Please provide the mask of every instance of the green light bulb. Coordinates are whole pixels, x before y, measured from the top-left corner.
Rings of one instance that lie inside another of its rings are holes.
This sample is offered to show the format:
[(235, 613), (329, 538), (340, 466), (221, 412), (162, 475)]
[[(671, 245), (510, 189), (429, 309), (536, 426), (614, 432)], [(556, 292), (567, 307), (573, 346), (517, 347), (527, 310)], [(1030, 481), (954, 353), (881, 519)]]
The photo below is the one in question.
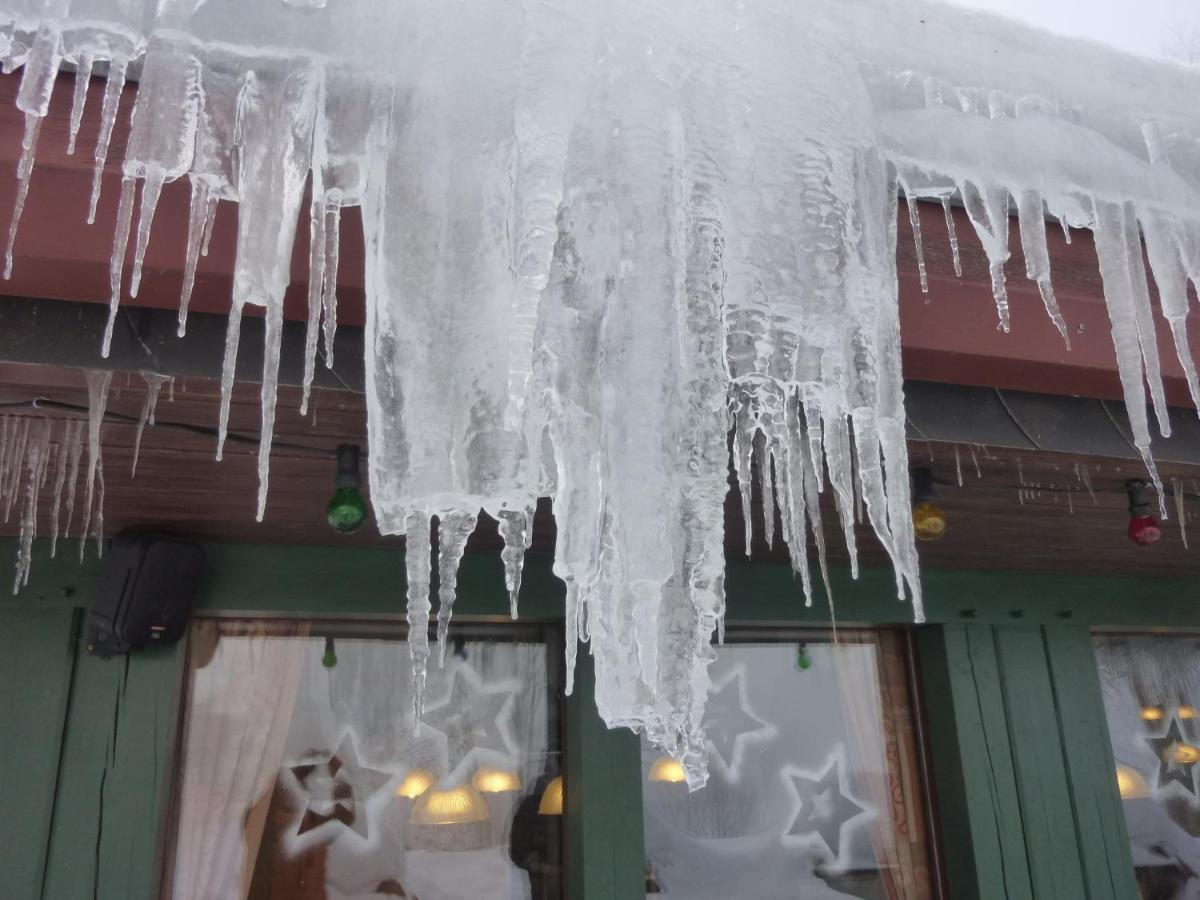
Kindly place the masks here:
[(323, 655), (321, 660), (323, 667), (330, 669), (334, 668), (338, 662), (333, 639), (332, 637), (326, 637)]
[(341, 533), (350, 533), (359, 529), (367, 517), (367, 507), (360, 491), (359, 461), (360, 451), (357, 445), (343, 444), (337, 448), (337, 475), (335, 481), (335, 492), (326, 509), (326, 517), (329, 524), (333, 529)]
[(366, 503), (357, 489), (352, 487), (341, 487), (336, 490), (326, 509), (326, 515), (329, 525), (335, 530), (342, 533), (350, 533), (358, 530), (366, 519), (367, 513)]

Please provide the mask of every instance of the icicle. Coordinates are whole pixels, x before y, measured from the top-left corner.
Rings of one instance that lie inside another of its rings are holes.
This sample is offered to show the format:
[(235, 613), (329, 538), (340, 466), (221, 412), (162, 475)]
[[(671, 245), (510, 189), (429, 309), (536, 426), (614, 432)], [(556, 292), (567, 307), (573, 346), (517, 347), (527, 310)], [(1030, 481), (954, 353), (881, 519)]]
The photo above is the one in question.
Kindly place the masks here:
[(957, 443), (954, 447), (955, 465), (957, 482), (957, 486), (961, 488), (963, 485), (963, 479), (960, 455), (960, 452)]
[[(1150, 433), (1144, 400), (1145, 382), (1149, 380), (1156, 407), (1162, 391), (1161, 381), (1157, 367), (1157, 351), (1147, 352), (1147, 345), (1153, 346), (1152, 321), (1143, 329), (1138, 320), (1149, 317), (1149, 302), (1144, 277), (1138, 290), (1136, 274), (1141, 268), (1141, 242), (1131, 243), (1123, 205), (1095, 200), (1095, 241), (1118, 366), (1134, 443), (1140, 454), (1158, 494), (1161, 518), (1166, 518), (1166, 507), (1159, 476), (1150, 451)], [(1151, 357), (1155, 364), (1153, 371), (1147, 371), (1146, 364)], [(1166, 424), (1165, 408), (1161, 413), (1160, 424)], [(1144, 312), (1136, 309), (1144, 302)], [(1136, 238), (1136, 225), (1132, 234)]]
[(5, 468), (6, 481), (4, 491), (4, 518), (5, 522), (9, 521), (13, 502), (19, 489), (27, 445), (29, 428), (29, 419), (22, 416), (16, 427), (16, 432), (13, 437)]
[(126, 176), (122, 179), (122, 183), (112, 255), (110, 262), (110, 295), (108, 316), (102, 342), (101, 355), (106, 359), (109, 355), (115, 322), (121, 297), (121, 287), (124, 262), (132, 219), (136, 182), (134, 178)]
[(24, 493), (19, 530), (19, 546), (12, 592), (15, 596), (23, 583), (27, 583), (32, 557), (32, 542), (36, 533), (37, 523), (38, 500), (49, 443), (49, 420), (43, 419), (39, 424), (24, 460)]
[(1188, 549), (1188, 544), (1186, 530), (1186, 519), (1184, 499), (1182, 481), (1175, 477), (1172, 482), (1172, 488), (1174, 499), (1175, 510), (1179, 525), (1181, 541), (1185, 550)]
[(112, 59), (109, 65), (102, 104), (100, 127), (94, 154), (94, 164), (92, 188), (87, 219), (88, 224), (94, 224), (102, 186), (103, 175), (109, 146), (125, 82), (128, 62), (122, 59)]
[(142, 370), (140, 374), (144, 381), (146, 390), (136, 430), (135, 441), (131, 470), (131, 478), (136, 477), (137, 466), (140, 453), (140, 446), (145, 426), (148, 422), (152, 427), (155, 423), (155, 413), (157, 404), (163, 384), (171, 381), (172, 377)]
[(102, 559), (104, 547), (103, 543), (104, 537), (104, 510), (105, 484), (103, 464), (102, 459), (98, 461), (96, 472), (97, 476), (96, 504), (94, 514), (94, 529), (93, 534), (96, 547), (97, 558)]
[(430, 611), (430, 571), (431, 565), (430, 520), (426, 514), (418, 512), (408, 513), (405, 530), (406, 546), (408, 642), (412, 669), (412, 680), (414, 727), (418, 728), (423, 713), (424, 695), (429, 654), (428, 626)]
[(85, 48), (80, 53), (76, 69), (67, 151), (68, 155), (74, 155), (76, 147), (76, 140), (85, 109), (93, 64), (92, 50)]
[(1189, 310), (1188, 293), (1188, 277), (1182, 252), (1183, 236), (1172, 219), (1152, 210), (1141, 217), (1142, 231), (1151, 268), (1158, 290), (1162, 312), (1170, 327), (1178, 360), (1185, 375), (1193, 403), (1200, 412), (1200, 381), (1188, 338), (1187, 319)]
[(339, 191), (332, 190), (327, 194), (325, 229), (325, 239), (326, 255), (324, 267), (324, 289), (322, 294), (323, 316), (324, 360), (327, 368), (332, 368), (334, 364), (334, 344), (337, 326), (337, 284), (340, 242), (340, 217), (341, 203)]
[(193, 289), (202, 242), (208, 233), (211, 226), (212, 209), (210, 205), (209, 185), (203, 180), (194, 177), (189, 180), (191, 191), (187, 243), (180, 301), (178, 312), (178, 326), (177, 333), (179, 337), (185, 336), (189, 304)]
[(762, 482), (764, 538), (769, 551), (775, 546), (776, 487), (773, 463), (774, 458), (764, 441), (764, 448), (761, 456), (760, 471)]
[(218, 426), (218, 438), (216, 450), (216, 460), (220, 461), (223, 457), (223, 449), (227, 434), (228, 419), (236, 370), (236, 362), (240, 337), (240, 328), (242, 313), (241, 306), (235, 303), (228, 314), (225, 348), (222, 369)]
[(835, 504), (841, 523), (852, 578), (858, 578), (858, 559), (853, 517), (850, 484), (853, 474), (852, 470), (848, 421), (845, 412), (823, 413), (823, 429), (825, 440), (825, 456), (830, 484), (833, 489)]
[(66, 501), (67, 517), (62, 533), (64, 538), (68, 536), (73, 516), (79, 470), (79, 463), (82, 453), (82, 437), (84, 430), (84, 421), (77, 420), (72, 423), (72, 434), (68, 445), (69, 459), (69, 468), (67, 478), (67, 488), (68, 492)]
[(1047, 314), (1061, 335), (1068, 350), (1071, 346), (1068, 330), (1053, 290), (1050, 277), (1050, 262), (1046, 244), (1045, 211), (1041, 195), (1032, 189), (1018, 192), (1017, 199), (1018, 220), (1027, 277), (1037, 283)]
[(469, 537), (476, 527), (477, 517), (474, 513), (462, 512), (451, 512), (439, 517), (438, 535), (439, 539), (438, 570), (439, 574), (437, 628), (438, 654), (439, 667), (444, 667), (447, 647), (448, 628), (451, 620), (457, 585), (457, 571)]
[(510, 601), (510, 615), (513, 620), (518, 619), (518, 600), (520, 591), (525, 550), (528, 548), (532, 534), (534, 509), (530, 508), (524, 511), (505, 509), (499, 510), (496, 515), (499, 525), (499, 530), (505, 545), (501, 555), (505, 573), (505, 581)]
[(1016, 465), (1019, 482), (1022, 488), (1027, 487), (1023, 472), (1022, 461), (1020, 457), (1016, 457)]
[(279, 302), (273, 303), (267, 307), (265, 319), (263, 377), (260, 391), (261, 423), (257, 459), (258, 489), (256, 521), (261, 522), (264, 518), (268, 492), (270, 456), (275, 417), (283, 322), (282, 297)]
[(949, 196), (943, 196), (941, 201), (944, 213), (955, 274), (958, 278), (962, 276), (962, 270), (957, 233)]
[(146, 172), (141, 191), (141, 205), (138, 220), (134, 258), (130, 281), (130, 296), (136, 297), (139, 289), (145, 253), (147, 249), (154, 216), (165, 178), (165, 173), (156, 167), (152, 167)]
[(20, 221), (28, 194), (31, 176), (33, 170), (37, 143), (43, 118), (36, 113), (26, 112), (25, 117), (25, 129), (22, 141), (22, 153), (17, 168), (17, 190), (10, 225), (5, 254), (4, 271), (4, 279), (11, 278), (13, 263), (14, 247)]
[[(308, 305), (305, 338), (304, 366), (300, 415), (306, 415), (314, 375), (325, 278), (326, 249), (325, 242), (325, 205), (320, 186), (320, 166), (313, 166), (313, 196), (310, 206), (310, 247), (308, 293)], [(318, 123), (323, 118), (318, 115)]]
[(1068, 498), (1068, 503), (1070, 514), (1074, 516), (1073, 499), (1073, 493), (1069, 491), (1067, 494)]
[(63, 423), (63, 429), (59, 444), (59, 450), (56, 460), (56, 470), (51, 511), (51, 558), (55, 558), (60, 528), (60, 521), (63, 490), (68, 469), (68, 462), (73, 460), (77, 471), (79, 451), (79, 430), (77, 420), (68, 420)]
[(901, 180), (899, 184), (904, 197), (912, 232), (921, 289), (924, 294), (929, 292), (926, 264), (923, 253), (921, 230), (918, 206), (918, 201), (914, 198), (905, 182)]
[(972, 462), (976, 471), (976, 476), (979, 480), (982, 476), (981, 470), (977, 456), (975, 446), (971, 445), (970, 449), (971, 453)]
[(101, 451), (100, 436), (105, 414), (112, 372), (107, 370), (86, 370), (85, 375), (87, 382), (89, 401), (88, 430), (88, 463), (86, 472), (84, 508), (84, 518), (80, 533), (80, 560), (82, 562), (92, 517), (95, 498), (96, 475), (100, 462)]
[(981, 189), (968, 180), (958, 185), (967, 212), (988, 258), (994, 298), (998, 316), (1000, 329), (1007, 333), (1010, 329), (1010, 311), (1005, 283), (1004, 266), (1009, 257), (1008, 242), (1008, 192), (1003, 188), (989, 186)]

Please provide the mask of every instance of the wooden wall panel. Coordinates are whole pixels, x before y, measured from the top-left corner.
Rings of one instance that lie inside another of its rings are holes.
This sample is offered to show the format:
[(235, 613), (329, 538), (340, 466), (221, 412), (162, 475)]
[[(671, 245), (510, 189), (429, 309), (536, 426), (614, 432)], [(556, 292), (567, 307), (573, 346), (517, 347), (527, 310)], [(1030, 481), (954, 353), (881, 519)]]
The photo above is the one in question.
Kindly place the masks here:
[(59, 759), (74, 662), (75, 611), (64, 608), (9, 608), (0, 608), (0, 896), (8, 900), (31, 900), (40, 896), (59, 769)]

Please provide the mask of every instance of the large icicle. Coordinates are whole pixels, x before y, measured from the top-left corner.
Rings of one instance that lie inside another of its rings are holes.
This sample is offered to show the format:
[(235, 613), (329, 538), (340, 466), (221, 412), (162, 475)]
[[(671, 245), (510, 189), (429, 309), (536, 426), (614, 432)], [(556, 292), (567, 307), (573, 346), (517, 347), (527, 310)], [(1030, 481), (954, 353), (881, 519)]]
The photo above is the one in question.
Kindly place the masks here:
[(13, 264), (13, 252), (19, 224), (28, 194), (42, 120), (47, 113), (62, 56), (61, 37), (57, 29), (46, 26), (37, 32), (27, 55), (15, 106), (25, 114), (25, 126), (22, 141), (22, 154), (17, 167), (18, 186), (9, 231), (4, 264), (4, 278), (11, 278)]

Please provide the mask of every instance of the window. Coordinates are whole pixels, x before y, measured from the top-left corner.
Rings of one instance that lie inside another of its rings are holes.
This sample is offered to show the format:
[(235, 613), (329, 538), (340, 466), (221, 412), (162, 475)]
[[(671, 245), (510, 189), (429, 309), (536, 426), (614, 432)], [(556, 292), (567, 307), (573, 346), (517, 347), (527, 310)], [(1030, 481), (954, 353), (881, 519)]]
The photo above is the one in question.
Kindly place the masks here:
[(1116, 774), (1142, 900), (1169, 900), (1200, 896), (1200, 785), (1197, 780), (1200, 769), (1200, 636), (1126, 636), (1104, 635), (1095, 639), (1107, 721), (1116, 765)]
[(548, 652), (544, 632), (536, 628), (487, 629), (458, 625), (443, 668), (431, 659), (422, 726), (414, 730), (407, 644), (396, 626), (200, 619), (190, 634), (188, 686), (175, 805), (173, 856), (165, 882), (165, 895), (179, 900), (404, 897), (426, 900), (548, 900), (562, 898), (560, 739), (558, 652)]
[(769, 639), (731, 633), (712, 668), (713, 683), (706, 715), (710, 778), (705, 788), (689, 794), (678, 765), (643, 744), (643, 790), (647, 867), (647, 893), (696, 900), (754, 897), (758, 900), (925, 900), (934, 896), (929, 833), (923, 801), (916, 724), (908, 689), (908, 669), (901, 638), (892, 632), (841, 631), (835, 644), (826, 635), (773, 632)]

